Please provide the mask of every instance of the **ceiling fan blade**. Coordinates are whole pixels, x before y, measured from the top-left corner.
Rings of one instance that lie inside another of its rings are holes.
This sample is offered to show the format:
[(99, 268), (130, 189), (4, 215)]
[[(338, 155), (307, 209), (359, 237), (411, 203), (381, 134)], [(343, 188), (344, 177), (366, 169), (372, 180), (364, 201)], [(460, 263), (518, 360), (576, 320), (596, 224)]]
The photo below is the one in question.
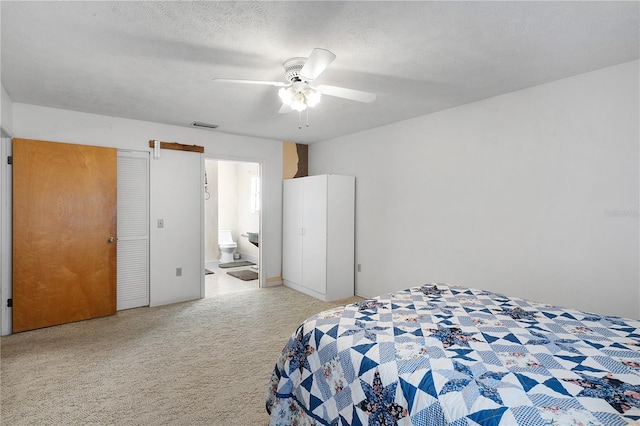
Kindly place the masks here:
[(238, 83), (245, 84), (262, 85), (266, 85), (280, 87), (285, 87), (290, 85), (290, 83), (271, 81), (249, 80), (237, 79), (215, 78), (212, 81), (222, 83)]
[(373, 93), (361, 91), (339, 87), (326, 85), (321, 85), (316, 88), (324, 95), (332, 96), (366, 103), (371, 103), (376, 99), (376, 95)]
[(293, 111), (291, 107), (290, 106), (286, 104), (282, 104), (282, 105), (278, 113), (289, 113)]
[(316, 79), (329, 65), (337, 56), (328, 50), (320, 48), (315, 48), (300, 71), (299, 74), (303, 81), (311, 81)]

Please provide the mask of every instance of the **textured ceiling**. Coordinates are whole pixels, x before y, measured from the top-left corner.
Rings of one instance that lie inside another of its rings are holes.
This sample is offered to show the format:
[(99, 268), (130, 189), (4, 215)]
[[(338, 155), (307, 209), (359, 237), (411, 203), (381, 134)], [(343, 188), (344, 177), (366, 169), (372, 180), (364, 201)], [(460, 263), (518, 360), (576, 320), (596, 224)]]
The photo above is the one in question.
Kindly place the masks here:
[[(24, 103), (185, 126), (196, 120), (220, 125), (218, 131), (300, 142), (314, 142), (394, 122), (639, 58), (639, 2), (618, 2), (340, 2), (98, 2), (62, 1), (46, 2), (0, 2), (1, 32), (1, 80), (14, 102)], [(280, 114), (276, 87), (213, 83), (212, 78), (229, 78), (284, 81), (282, 62), (293, 56), (308, 56), (315, 46), (331, 50), (338, 57), (315, 82), (377, 93), (377, 101), (367, 104), (324, 96), (320, 105), (310, 111), (310, 127), (298, 130), (298, 113)]]

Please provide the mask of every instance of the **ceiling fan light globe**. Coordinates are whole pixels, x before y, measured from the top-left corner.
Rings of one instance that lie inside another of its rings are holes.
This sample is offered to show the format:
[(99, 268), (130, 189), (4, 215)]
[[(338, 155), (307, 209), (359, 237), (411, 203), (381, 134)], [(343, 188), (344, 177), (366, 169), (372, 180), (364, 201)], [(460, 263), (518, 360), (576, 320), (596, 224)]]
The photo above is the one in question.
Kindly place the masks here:
[(287, 105), (291, 105), (291, 104), (294, 100), (294, 91), (289, 88), (282, 87), (278, 92), (278, 95), (282, 102)]
[(305, 92), (306, 102), (307, 106), (311, 107), (315, 107), (320, 102), (321, 98), (321, 93), (317, 91), (313, 90), (309, 90)]
[(290, 104), (292, 105), (290, 105), (293, 110), (301, 112), (301, 111), (305, 110), (307, 106), (304, 102), (304, 101), (301, 102), (296, 99), (295, 101)]

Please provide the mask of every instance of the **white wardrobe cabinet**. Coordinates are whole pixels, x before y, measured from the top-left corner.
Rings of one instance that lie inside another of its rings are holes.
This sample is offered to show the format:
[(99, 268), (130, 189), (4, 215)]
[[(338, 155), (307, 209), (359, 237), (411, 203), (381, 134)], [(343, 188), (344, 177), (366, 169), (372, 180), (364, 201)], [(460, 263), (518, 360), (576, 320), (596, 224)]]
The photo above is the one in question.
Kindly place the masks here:
[(319, 175), (285, 180), (283, 195), (283, 282), (287, 286), (323, 300), (328, 301), (354, 296), (354, 231), (355, 197), (355, 176)]

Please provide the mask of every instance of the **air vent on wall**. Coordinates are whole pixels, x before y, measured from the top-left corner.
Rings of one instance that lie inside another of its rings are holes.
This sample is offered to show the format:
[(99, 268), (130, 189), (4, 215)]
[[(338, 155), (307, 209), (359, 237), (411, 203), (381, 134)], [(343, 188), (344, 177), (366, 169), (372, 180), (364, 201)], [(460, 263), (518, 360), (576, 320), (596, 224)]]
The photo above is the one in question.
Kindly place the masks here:
[(219, 126), (218, 125), (207, 123), (195, 121), (191, 123), (191, 126), (199, 128), (211, 129), (215, 129)]

